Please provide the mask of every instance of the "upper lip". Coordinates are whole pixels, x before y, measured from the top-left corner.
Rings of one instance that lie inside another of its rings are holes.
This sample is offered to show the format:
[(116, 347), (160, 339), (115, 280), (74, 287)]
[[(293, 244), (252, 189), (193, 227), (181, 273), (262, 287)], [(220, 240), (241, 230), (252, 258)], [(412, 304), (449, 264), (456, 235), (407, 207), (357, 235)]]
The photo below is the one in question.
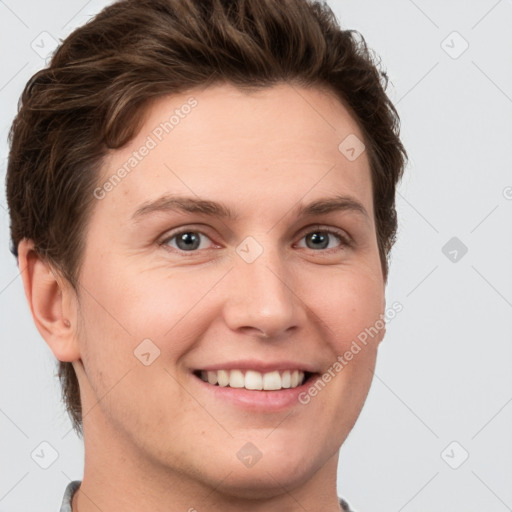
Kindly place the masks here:
[(237, 369), (242, 370), (252, 370), (262, 373), (266, 373), (274, 371), (297, 370), (310, 373), (317, 373), (316, 369), (310, 365), (301, 362), (285, 361), (268, 362), (251, 360), (239, 360), (209, 365), (195, 369), (194, 371), (201, 370), (206, 371), (229, 370)]

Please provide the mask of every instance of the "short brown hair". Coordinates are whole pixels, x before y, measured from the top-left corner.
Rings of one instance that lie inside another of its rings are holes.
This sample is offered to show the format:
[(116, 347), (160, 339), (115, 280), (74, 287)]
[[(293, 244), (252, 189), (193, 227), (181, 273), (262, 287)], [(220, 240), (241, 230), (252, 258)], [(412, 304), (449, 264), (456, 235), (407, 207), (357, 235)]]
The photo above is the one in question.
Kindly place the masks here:
[[(363, 134), (370, 163), (377, 237), (384, 279), (387, 283), (389, 253), (396, 236), (395, 188), (402, 175), (407, 156), (399, 137), (399, 116), (386, 94), (388, 78), (362, 36), (355, 30), (342, 30), (328, 5), (310, 0), (123, 0), (109, 6), (66, 38), (54, 55), (49, 66), (35, 74), (25, 86), (9, 136), (10, 150), (7, 174), (7, 194), (11, 220), (11, 250), (16, 257), (18, 244), (24, 238), (33, 240), (37, 252), (77, 289), (79, 270), (84, 247), (84, 230), (94, 203), (93, 189), (98, 185), (103, 158), (111, 149), (121, 148), (137, 134), (150, 101), (162, 96), (223, 82), (247, 89), (263, 88), (284, 82), (301, 86), (327, 88), (349, 107)], [(72, 363), (58, 361), (63, 398), (77, 435), (83, 436), (80, 391)]]

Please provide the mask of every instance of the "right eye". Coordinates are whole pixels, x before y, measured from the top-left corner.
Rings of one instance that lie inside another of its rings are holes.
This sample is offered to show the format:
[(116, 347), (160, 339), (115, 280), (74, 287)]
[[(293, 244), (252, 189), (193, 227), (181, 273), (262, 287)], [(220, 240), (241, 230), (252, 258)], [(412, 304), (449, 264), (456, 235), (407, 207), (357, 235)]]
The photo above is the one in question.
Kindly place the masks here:
[[(201, 237), (205, 237), (206, 239), (210, 240), (208, 236), (199, 231), (180, 229), (182, 230), (172, 232), (164, 239), (159, 244), (182, 252), (197, 252), (197, 249), (205, 249), (205, 247), (201, 247)], [(175, 245), (173, 243), (175, 239)]]

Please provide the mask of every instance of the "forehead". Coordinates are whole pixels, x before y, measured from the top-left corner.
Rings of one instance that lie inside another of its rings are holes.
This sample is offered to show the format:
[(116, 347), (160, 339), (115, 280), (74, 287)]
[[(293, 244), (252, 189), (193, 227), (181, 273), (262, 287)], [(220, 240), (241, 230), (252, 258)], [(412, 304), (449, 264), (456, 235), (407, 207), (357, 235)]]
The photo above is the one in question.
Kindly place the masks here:
[(193, 195), (265, 211), (270, 215), (286, 205), (290, 206), (301, 199), (305, 202), (336, 193), (356, 197), (373, 217), (370, 170), (366, 150), (355, 159), (345, 152), (348, 146), (358, 152), (363, 148), (363, 135), (349, 111), (333, 94), (318, 88), (305, 88), (283, 84), (249, 93), (224, 84), (157, 99), (146, 111), (144, 123), (138, 135), (124, 147), (111, 152), (103, 165), (100, 186), (107, 184), (108, 191), (98, 206), (99, 213), (110, 210), (127, 220), (141, 203), (157, 199), (166, 194)]

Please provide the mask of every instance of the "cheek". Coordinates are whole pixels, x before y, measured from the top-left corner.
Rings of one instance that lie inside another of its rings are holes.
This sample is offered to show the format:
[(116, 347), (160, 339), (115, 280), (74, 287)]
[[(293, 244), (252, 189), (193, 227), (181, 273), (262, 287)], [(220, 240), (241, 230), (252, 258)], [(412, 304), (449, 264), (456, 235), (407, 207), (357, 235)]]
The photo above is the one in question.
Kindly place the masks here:
[[(87, 320), (88, 329), (94, 331), (98, 341), (108, 334), (109, 344), (127, 343), (127, 337), (134, 346), (146, 338), (157, 340), (175, 339), (172, 344), (178, 351), (184, 343), (192, 343), (194, 333), (190, 329), (192, 317), (198, 334), (207, 327), (199, 322), (200, 318), (206, 319), (219, 313), (226, 298), (219, 295), (220, 288), (225, 290), (237, 284), (228, 282), (230, 277), (226, 277), (222, 285), (218, 280), (225, 273), (225, 269), (215, 271), (212, 267), (199, 268), (193, 265), (169, 270), (130, 268), (125, 264), (112, 261), (100, 265), (95, 262), (83, 268), (82, 281), (86, 290), (83, 294), (83, 313)], [(293, 292), (290, 299), (296, 302), (297, 307), (310, 311), (309, 322), (324, 330), (323, 337), (331, 340), (338, 352), (344, 349), (345, 345), (376, 323), (384, 312), (384, 286), (376, 269), (356, 265), (344, 267), (304, 265), (292, 271), (285, 278)], [(185, 324), (189, 326), (183, 333)], [(311, 326), (304, 325), (308, 331)]]
[[(177, 361), (184, 352), (206, 333), (209, 322), (215, 322), (221, 314), (227, 291), (238, 284), (227, 277), (220, 282), (227, 269), (213, 266), (200, 267), (193, 265), (166, 270), (161, 268), (138, 268), (111, 258), (101, 260), (88, 257), (89, 265), (84, 265), (81, 280), (86, 291), (82, 293), (83, 304), (82, 311), (91, 348), (101, 349), (103, 361), (107, 352), (116, 361), (115, 365), (134, 365), (134, 350), (146, 339), (152, 340), (165, 353), (166, 359)], [(349, 350), (353, 341), (359, 338), (379, 320), (384, 311), (384, 290), (377, 263), (373, 266), (360, 264), (337, 267), (324, 265), (302, 264), (296, 268), (290, 268), (285, 280), (293, 292), (289, 299), (307, 311), (307, 325), (301, 326), (308, 332), (316, 332), (330, 347), (332, 354), (340, 355)], [(369, 346), (377, 340), (378, 336), (367, 336)]]
[(150, 364), (154, 368), (170, 362), (179, 362), (180, 358), (197, 340), (207, 328), (207, 299), (204, 294), (213, 288), (219, 277), (211, 272), (174, 271), (166, 273), (133, 269), (113, 263), (109, 264), (84, 266), (81, 279), (83, 285), (80, 302), (81, 322), (83, 326), (84, 362), (96, 375), (98, 391), (109, 388), (130, 369), (148, 369), (138, 358), (140, 354), (150, 352), (150, 358), (156, 362)]
[(200, 301), (205, 292), (214, 285), (215, 279), (208, 279), (205, 273), (176, 270), (165, 272), (128, 265), (124, 262), (111, 261), (107, 264), (95, 265), (93, 261), (88, 267), (84, 267), (81, 280), (88, 292), (82, 295), (87, 304), (87, 312), (91, 321), (90, 326), (108, 330), (130, 335), (134, 340), (153, 337), (160, 338), (173, 329), (180, 320), (191, 312)]
[(336, 352), (340, 354), (349, 349), (352, 341), (357, 339), (371, 341), (380, 340), (384, 332), (382, 319), (384, 315), (385, 305), (384, 285), (378, 274), (367, 269), (343, 269), (332, 273), (327, 273), (319, 279), (319, 275), (315, 280), (315, 285), (309, 287), (308, 296), (308, 303), (314, 307), (313, 313), (320, 319), (326, 330), (326, 338), (330, 340)]

